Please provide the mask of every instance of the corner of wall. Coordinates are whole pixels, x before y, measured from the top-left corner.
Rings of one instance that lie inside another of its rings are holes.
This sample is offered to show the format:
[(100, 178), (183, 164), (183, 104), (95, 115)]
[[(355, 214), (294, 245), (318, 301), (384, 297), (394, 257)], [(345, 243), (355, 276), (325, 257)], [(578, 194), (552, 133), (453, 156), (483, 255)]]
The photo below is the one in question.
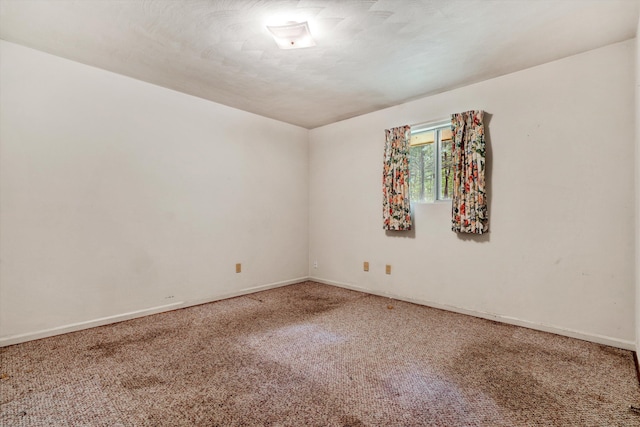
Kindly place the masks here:
[(636, 351), (640, 350), (640, 42), (637, 40), (640, 35), (640, 18), (639, 16), (635, 42), (635, 78), (636, 76), (635, 85), (635, 286), (635, 301), (636, 323), (635, 327), (636, 345)]

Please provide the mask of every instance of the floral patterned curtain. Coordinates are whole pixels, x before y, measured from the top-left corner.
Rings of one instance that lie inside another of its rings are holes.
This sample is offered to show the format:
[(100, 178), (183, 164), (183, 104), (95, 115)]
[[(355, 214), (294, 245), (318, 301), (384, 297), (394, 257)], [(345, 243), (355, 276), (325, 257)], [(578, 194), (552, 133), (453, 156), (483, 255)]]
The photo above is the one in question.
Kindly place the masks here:
[(410, 211), (409, 188), (409, 156), (410, 126), (403, 126), (386, 130), (386, 139), (384, 155), (383, 186), (383, 217), (385, 230), (411, 230), (412, 224)]
[(452, 205), (452, 230), (456, 232), (481, 234), (488, 231), (488, 218), (485, 179), (485, 139), (483, 119), (483, 111), (469, 111), (452, 115), (452, 128), (454, 135), (454, 150), (453, 154), (454, 166), (454, 179)]

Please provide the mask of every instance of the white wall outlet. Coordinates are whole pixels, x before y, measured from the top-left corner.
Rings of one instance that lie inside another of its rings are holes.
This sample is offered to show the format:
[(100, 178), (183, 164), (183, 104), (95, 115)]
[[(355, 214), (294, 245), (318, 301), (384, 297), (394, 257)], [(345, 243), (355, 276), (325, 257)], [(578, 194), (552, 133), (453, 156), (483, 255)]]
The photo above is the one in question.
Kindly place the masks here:
[(313, 268), (316, 269), (318, 268), (318, 262), (316, 259), (313, 263)]

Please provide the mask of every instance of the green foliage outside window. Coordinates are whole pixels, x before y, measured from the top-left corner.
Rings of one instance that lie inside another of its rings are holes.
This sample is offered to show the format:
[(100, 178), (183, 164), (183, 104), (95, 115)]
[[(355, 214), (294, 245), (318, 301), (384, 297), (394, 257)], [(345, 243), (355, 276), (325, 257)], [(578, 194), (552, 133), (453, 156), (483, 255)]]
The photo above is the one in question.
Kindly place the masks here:
[(410, 199), (413, 202), (431, 203), (437, 200), (450, 200), (453, 189), (453, 158), (452, 154), (453, 144), (451, 130), (449, 124), (433, 129), (413, 132), (409, 155), (409, 167), (410, 179), (409, 183)]

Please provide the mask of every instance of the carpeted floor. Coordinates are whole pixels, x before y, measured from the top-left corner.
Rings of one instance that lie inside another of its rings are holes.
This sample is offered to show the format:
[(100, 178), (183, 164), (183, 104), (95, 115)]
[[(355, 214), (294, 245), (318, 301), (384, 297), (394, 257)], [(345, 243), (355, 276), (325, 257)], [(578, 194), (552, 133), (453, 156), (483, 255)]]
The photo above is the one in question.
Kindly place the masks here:
[(640, 426), (640, 416), (628, 410), (629, 403), (640, 403), (640, 394), (631, 352), (315, 283), (309, 282), (0, 349), (0, 426), (435, 426)]

